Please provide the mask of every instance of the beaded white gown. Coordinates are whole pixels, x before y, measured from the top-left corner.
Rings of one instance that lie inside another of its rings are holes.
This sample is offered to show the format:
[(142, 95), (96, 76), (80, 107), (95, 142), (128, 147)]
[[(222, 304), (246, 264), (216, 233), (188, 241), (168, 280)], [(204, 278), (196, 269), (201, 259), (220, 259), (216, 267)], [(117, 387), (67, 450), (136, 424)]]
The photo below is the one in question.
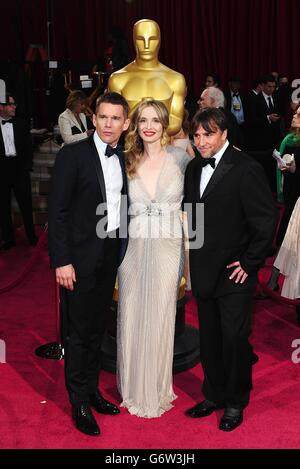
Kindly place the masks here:
[(300, 196), (296, 203), (290, 219), (286, 233), (283, 241), (274, 263), (274, 266), (285, 276), (281, 294), (282, 296), (287, 298), (294, 299), (300, 298)]
[(119, 291), (117, 337), (117, 379), (119, 391), (122, 397), (122, 406), (126, 407), (131, 414), (147, 418), (158, 417), (172, 407), (172, 401), (177, 397), (174, 393), (172, 382), (172, 369), (177, 295), (184, 264), (183, 238), (182, 233), (181, 206), (184, 182), (184, 173), (190, 157), (181, 149), (168, 146), (164, 161), (156, 185), (155, 199), (151, 199), (140, 176), (129, 180), (130, 221), (129, 228), (129, 241), (127, 251), (118, 273)]

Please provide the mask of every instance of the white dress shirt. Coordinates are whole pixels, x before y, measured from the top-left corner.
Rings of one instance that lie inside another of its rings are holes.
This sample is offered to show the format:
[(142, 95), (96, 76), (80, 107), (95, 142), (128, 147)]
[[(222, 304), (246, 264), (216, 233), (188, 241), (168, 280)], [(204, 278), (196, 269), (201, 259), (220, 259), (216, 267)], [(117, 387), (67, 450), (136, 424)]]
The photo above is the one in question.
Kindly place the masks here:
[(8, 157), (12, 157), (16, 156), (16, 149), (14, 139), (13, 123), (7, 123), (3, 125), (2, 126), (2, 121), (7, 119), (0, 118), (0, 123), (3, 139), (5, 152), (5, 156)]
[(201, 198), (209, 181), (219, 162), (225, 151), (229, 145), (229, 143), (227, 139), (226, 141), (222, 148), (213, 156), (215, 159), (215, 168), (214, 168), (210, 166), (212, 165), (208, 164), (202, 168), (200, 184), (200, 196)]
[(114, 155), (107, 157), (105, 154), (107, 144), (103, 142), (95, 131), (93, 136), (100, 160), (104, 177), (107, 203), (107, 219), (108, 217), (107, 232), (109, 232), (118, 229), (120, 225), (120, 213), (121, 193), (123, 182), (122, 172), (118, 156)]
[[(274, 109), (274, 104), (273, 97), (270, 95), (268, 95), (263, 92), (262, 93), (263, 95), (267, 105), (270, 110), (269, 105), (269, 99), (267, 98), (271, 98), (271, 102)], [(271, 120), (268, 114), (267, 116), (266, 116), (269, 123), (271, 124)], [(270, 111), (270, 113), (274, 113), (274, 110)]]
[(274, 103), (272, 95), (268, 95), (263, 92), (262, 93), (263, 95), (265, 100), (268, 107), (269, 109), (269, 98), (271, 98), (271, 102), (274, 109)]

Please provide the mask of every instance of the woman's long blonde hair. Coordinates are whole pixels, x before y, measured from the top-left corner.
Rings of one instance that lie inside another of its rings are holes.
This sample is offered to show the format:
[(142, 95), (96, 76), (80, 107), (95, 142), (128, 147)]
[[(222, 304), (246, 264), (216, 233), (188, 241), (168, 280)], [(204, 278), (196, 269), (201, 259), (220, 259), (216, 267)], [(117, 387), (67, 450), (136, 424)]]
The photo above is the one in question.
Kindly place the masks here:
[(126, 171), (129, 178), (135, 177), (137, 172), (137, 168), (141, 159), (144, 149), (143, 141), (138, 133), (138, 124), (140, 116), (143, 110), (148, 107), (153, 107), (157, 114), (160, 122), (163, 128), (163, 132), (161, 140), (161, 145), (164, 146), (168, 144), (170, 140), (167, 133), (167, 128), (169, 124), (169, 114), (167, 108), (162, 102), (155, 100), (148, 100), (146, 101), (142, 101), (135, 110), (132, 116), (130, 125), (125, 138), (125, 159)]

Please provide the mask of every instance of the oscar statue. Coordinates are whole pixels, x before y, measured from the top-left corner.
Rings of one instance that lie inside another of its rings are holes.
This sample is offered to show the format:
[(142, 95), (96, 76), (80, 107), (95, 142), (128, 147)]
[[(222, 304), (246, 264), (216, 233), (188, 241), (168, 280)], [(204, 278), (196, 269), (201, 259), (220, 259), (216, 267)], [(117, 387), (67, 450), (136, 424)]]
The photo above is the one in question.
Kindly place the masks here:
[(170, 123), (168, 130), (169, 135), (175, 135), (181, 128), (184, 111), (184, 101), (186, 94), (186, 83), (183, 75), (171, 69), (159, 62), (158, 55), (161, 39), (159, 26), (155, 21), (147, 19), (142, 19), (134, 24), (133, 33), (133, 39), (136, 50), (136, 59), (125, 67), (113, 73), (110, 77), (108, 85), (109, 90), (117, 92), (123, 95), (129, 104), (131, 115), (141, 100), (155, 99), (163, 102), (169, 111)]

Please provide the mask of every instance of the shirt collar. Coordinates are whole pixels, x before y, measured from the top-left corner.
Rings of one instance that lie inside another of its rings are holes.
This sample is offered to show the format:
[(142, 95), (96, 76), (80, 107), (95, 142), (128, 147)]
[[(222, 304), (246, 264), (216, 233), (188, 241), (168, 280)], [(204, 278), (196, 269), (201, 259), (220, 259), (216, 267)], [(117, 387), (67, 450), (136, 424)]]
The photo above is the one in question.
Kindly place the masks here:
[(267, 98), (271, 98), (271, 101), (273, 101), (273, 97), (274, 96), (270, 95), (265, 94), (262, 90), (262, 93), (266, 101), (269, 99)]
[[(98, 149), (105, 155), (107, 145), (110, 145), (102, 141), (98, 134), (96, 130), (95, 130), (93, 135), (94, 141), (95, 144)], [(118, 146), (116, 145), (113, 147), (111, 148), (115, 148)]]
[(216, 160), (215, 165), (217, 166), (223, 155), (229, 145), (229, 143), (227, 139), (225, 143), (223, 146), (214, 156), (215, 160)]
[(14, 118), (9, 117), (5, 118), (1, 116), (0, 117), (0, 124), (4, 119), (4, 121), (9, 120)]

